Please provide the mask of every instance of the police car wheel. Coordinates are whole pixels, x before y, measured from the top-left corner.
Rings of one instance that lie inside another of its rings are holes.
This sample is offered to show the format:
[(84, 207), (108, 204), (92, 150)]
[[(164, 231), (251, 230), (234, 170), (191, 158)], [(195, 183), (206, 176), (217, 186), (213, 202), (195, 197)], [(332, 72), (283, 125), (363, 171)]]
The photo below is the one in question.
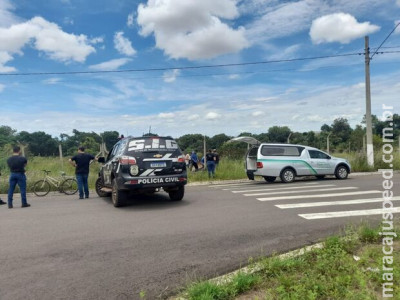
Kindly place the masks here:
[(177, 189), (177, 190), (167, 192), (169, 193), (170, 200), (171, 199), (173, 201), (181, 201), (183, 199), (184, 195), (184, 187), (182, 186)]
[(114, 207), (120, 207), (124, 205), (125, 205), (125, 203), (127, 195), (126, 191), (124, 191), (118, 190), (118, 187), (115, 179), (113, 179), (112, 184), (112, 200)]
[(106, 197), (110, 196), (110, 193), (108, 193), (100, 190), (104, 187), (103, 185), (103, 181), (100, 176), (96, 181), (95, 186), (96, 193), (97, 193), (99, 197)]

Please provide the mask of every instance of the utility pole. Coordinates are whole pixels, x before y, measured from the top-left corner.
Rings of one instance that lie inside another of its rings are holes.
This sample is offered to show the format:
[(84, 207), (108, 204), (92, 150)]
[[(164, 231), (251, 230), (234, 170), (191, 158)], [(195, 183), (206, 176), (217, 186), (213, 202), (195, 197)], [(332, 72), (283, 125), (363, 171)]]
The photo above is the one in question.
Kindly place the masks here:
[(371, 102), (370, 79), (370, 66), (369, 37), (365, 35), (365, 75), (366, 97), (366, 124), (367, 146), (367, 157), (368, 165), (374, 167), (374, 161), (373, 140), (372, 131), (371, 108)]
[(291, 131), (287, 139), (287, 143), (290, 144), (290, 138), (292, 134), (292, 133)]
[(327, 137), (327, 153), (330, 154), (330, 143), (329, 138), (332, 133), (333, 132), (330, 132)]

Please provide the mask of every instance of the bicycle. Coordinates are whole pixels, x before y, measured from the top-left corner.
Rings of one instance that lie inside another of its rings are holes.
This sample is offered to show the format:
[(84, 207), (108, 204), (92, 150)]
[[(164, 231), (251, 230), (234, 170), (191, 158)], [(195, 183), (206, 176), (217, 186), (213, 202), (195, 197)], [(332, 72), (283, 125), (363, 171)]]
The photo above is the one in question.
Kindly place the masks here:
[(65, 193), (63, 194), (71, 195), (75, 194), (78, 190), (78, 185), (76, 179), (71, 177), (66, 178), (66, 174), (63, 172), (61, 173), (62, 177), (61, 179), (54, 178), (48, 175), (51, 171), (46, 170), (42, 170), (45, 174), (44, 179), (36, 181), (33, 186), (33, 191), (36, 196), (41, 197), (46, 196), (50, 191), (52, 185), (58, 189), (60, 193)]

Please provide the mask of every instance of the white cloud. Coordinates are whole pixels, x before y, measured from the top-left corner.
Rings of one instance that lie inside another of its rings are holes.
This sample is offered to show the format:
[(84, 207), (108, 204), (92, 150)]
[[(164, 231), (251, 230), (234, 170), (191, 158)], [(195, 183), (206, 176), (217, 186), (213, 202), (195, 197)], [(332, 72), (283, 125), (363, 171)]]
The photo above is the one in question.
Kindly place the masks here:
[[(5, 52), (11, 55), (16, 53), (22, 55), (22, 50), (25, 45), (29, 45), (37, 50), (45, 53), (51, 59), (64, 62), (75, 61), (80, 62), (84, 62), (87, 56), (96, 51), (89, 43), (86, 35), (75, 35), (67, 33), (61, 30), (57, 24), (49, 22), (40, 17), (36, 17), (28, 21), (13, 25), (7, 28), (0, 28), (0, 52)], [(0, 64), (0, 68), (5, 67)]]
[(94, 45), (99, 43), (103, 43), (104, 41), (104, 37), (94, 37), (96, 38), (91, 38), (89, 42)]
[(240, 77), (240, 75), (238, 74), (231, 74), (230, 76), (229, 74), (229, 79), (234, 80), (241, 78)]
[(44, 80), (43, 79), (43, 83), (48, 85), (52, 85), (56, 84), (61, 81), (61, 78), (59, 78), (53, 77), (55, 78), (51, 78)]
[(188, 121), (192, 121), (197, 120), (201, 117), (197, 114), (191, 114), (193, 115), (189, 115), (187, 118)]
[(317, 15), (321, 8), (321, 3), (317, 0), (302, 0), (300, 1), (292, 2), (281, 4), (278, 2), (264, 2), (264, 4), (258, 3), (256, 4), (260, 7), (273, 4), (271, 7), (265, 8), (266, 12), (252, 23), (247, 26), (247, 35), (252, 43), (261, 43), (266, 40), (285, 37), (304, 30), (308, 27), (314, 15)]
[(14, 59), (13, 58), (11, 55), (4, 51), (0, 51), (0, 73), (8, 73), (16, 71), (17, 70), (13, 67), (5, 66), (6, 63)]
[(129, 58), (122, 58), (118, 59), (114, 59), (109, 61), (94, 65), (89, 66), (90, 69), (98, 71), (111, 71), (119, 69), (119, 67), (120, 67), (130, 62), (132, 60)]
[(264, 112), (260, 111), (256, 111), (252, 113), (252, 116), (256, 117), (259, 116), (264, 115)]
[(240, 28), (236, 30), (221, 22), (220, 18), (232, 20), (238, 16), (238, 12), (236, 6), (236, 1), (232, 0), (221, 0), (217, 1), (209, 0), (198, 1), (166, 0), (148, 0), (147, 5), (140, 4), (138, 8), (138, 15), (137, 22), (141, 27), (140, 34), (145, 37), (153, 33), (156, 41), (156, 47), (163, 50), (169, 57), (177, 59), (182, 58), (186, 58), (190, 60), (207, 59), (229, 53), (235, 53), (249, 46), (249, 44), (244, 35), (244, 28)]
[(7, 0), (0, 0), (0, 27), (8, 27), (14, 24), (21, 22), (21, 19), (13, 14), (12, 12), (15, 8), (11, 1)]
[(180, 70), (178, 69), (173, 69), (175, 70), (165, 72), (163, 76), (164, 82), (169, 83), (171, 83), (175, 81), (177, 77), (180, 73)]
[(134, 14), (133, 12), (129, 14), (127, 18), (127, 25), (129, 28), (133, 28), (134, 26)]
[(355, 39), (360, 38), (366, 35), (371, 34), (379, 30), (380, 26), (372, 25), (369, 22), (359, 23), (352, 15), (344, 13), (334, 13), (336, 14), (326, 15), (316, 19), (313, 21), (310, 30), (310, 36), (314, 44), (317, 44), (329, 42), (338, 42), (344, 44), (348, 43)]
[(171, 119), (175, 117), (175, 114), (173, 113), (160, 113), (158, 116), (163, 119)]
[(116, 50), (120, 53), (128, 56), (132, 56), (136, 54), (136, 50), (133, 48), (131, 43), (129, 39), (128, 39), (123, 36), (125, 34), (122, 32), (116, 32), (114, 36), (114, 46)]
[(220, 118), (221, 116), (221, 115), (215, 112), (210, 112), (206, 114), (205, 119), (210, 120), (216, 120)]
[(400, 0), (397, 0), (396, 2), (397, 6), (399, 6), (400, 8)]

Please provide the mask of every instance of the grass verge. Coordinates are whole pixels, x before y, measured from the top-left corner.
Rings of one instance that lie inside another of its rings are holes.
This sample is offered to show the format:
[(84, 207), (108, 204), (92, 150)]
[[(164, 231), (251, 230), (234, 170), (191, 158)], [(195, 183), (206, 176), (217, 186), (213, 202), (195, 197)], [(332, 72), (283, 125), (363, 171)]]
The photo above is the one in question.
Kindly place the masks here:
[[(238, 300), (251, 299), (367, 299), (382, 299), (383, 267), (382, 238), (379, 234), (382, 228), (369, 226), (367, 223), (360, 226), (347, 229), (345, 234), (341, 236), (333, 236), (326, 239), (323, 243), (324, 247), (311, 250), (302, 255), (291, 257), (274, 256), (260, 260), (253, 267), (247, 268), (252, 272), (239, 272), (228, 281), (223, 281), (219, 284), (212, 280), (208, 281), (201, 281), (190, 284), (180, 296), (172, 299), (207, 300), (227, 300), (234, 299)], [(393, 265), (393, 299), (400, 299), (400, 252), (399, 248), (400, 222), (395, 228), (398, 237), (394, 240)]]

